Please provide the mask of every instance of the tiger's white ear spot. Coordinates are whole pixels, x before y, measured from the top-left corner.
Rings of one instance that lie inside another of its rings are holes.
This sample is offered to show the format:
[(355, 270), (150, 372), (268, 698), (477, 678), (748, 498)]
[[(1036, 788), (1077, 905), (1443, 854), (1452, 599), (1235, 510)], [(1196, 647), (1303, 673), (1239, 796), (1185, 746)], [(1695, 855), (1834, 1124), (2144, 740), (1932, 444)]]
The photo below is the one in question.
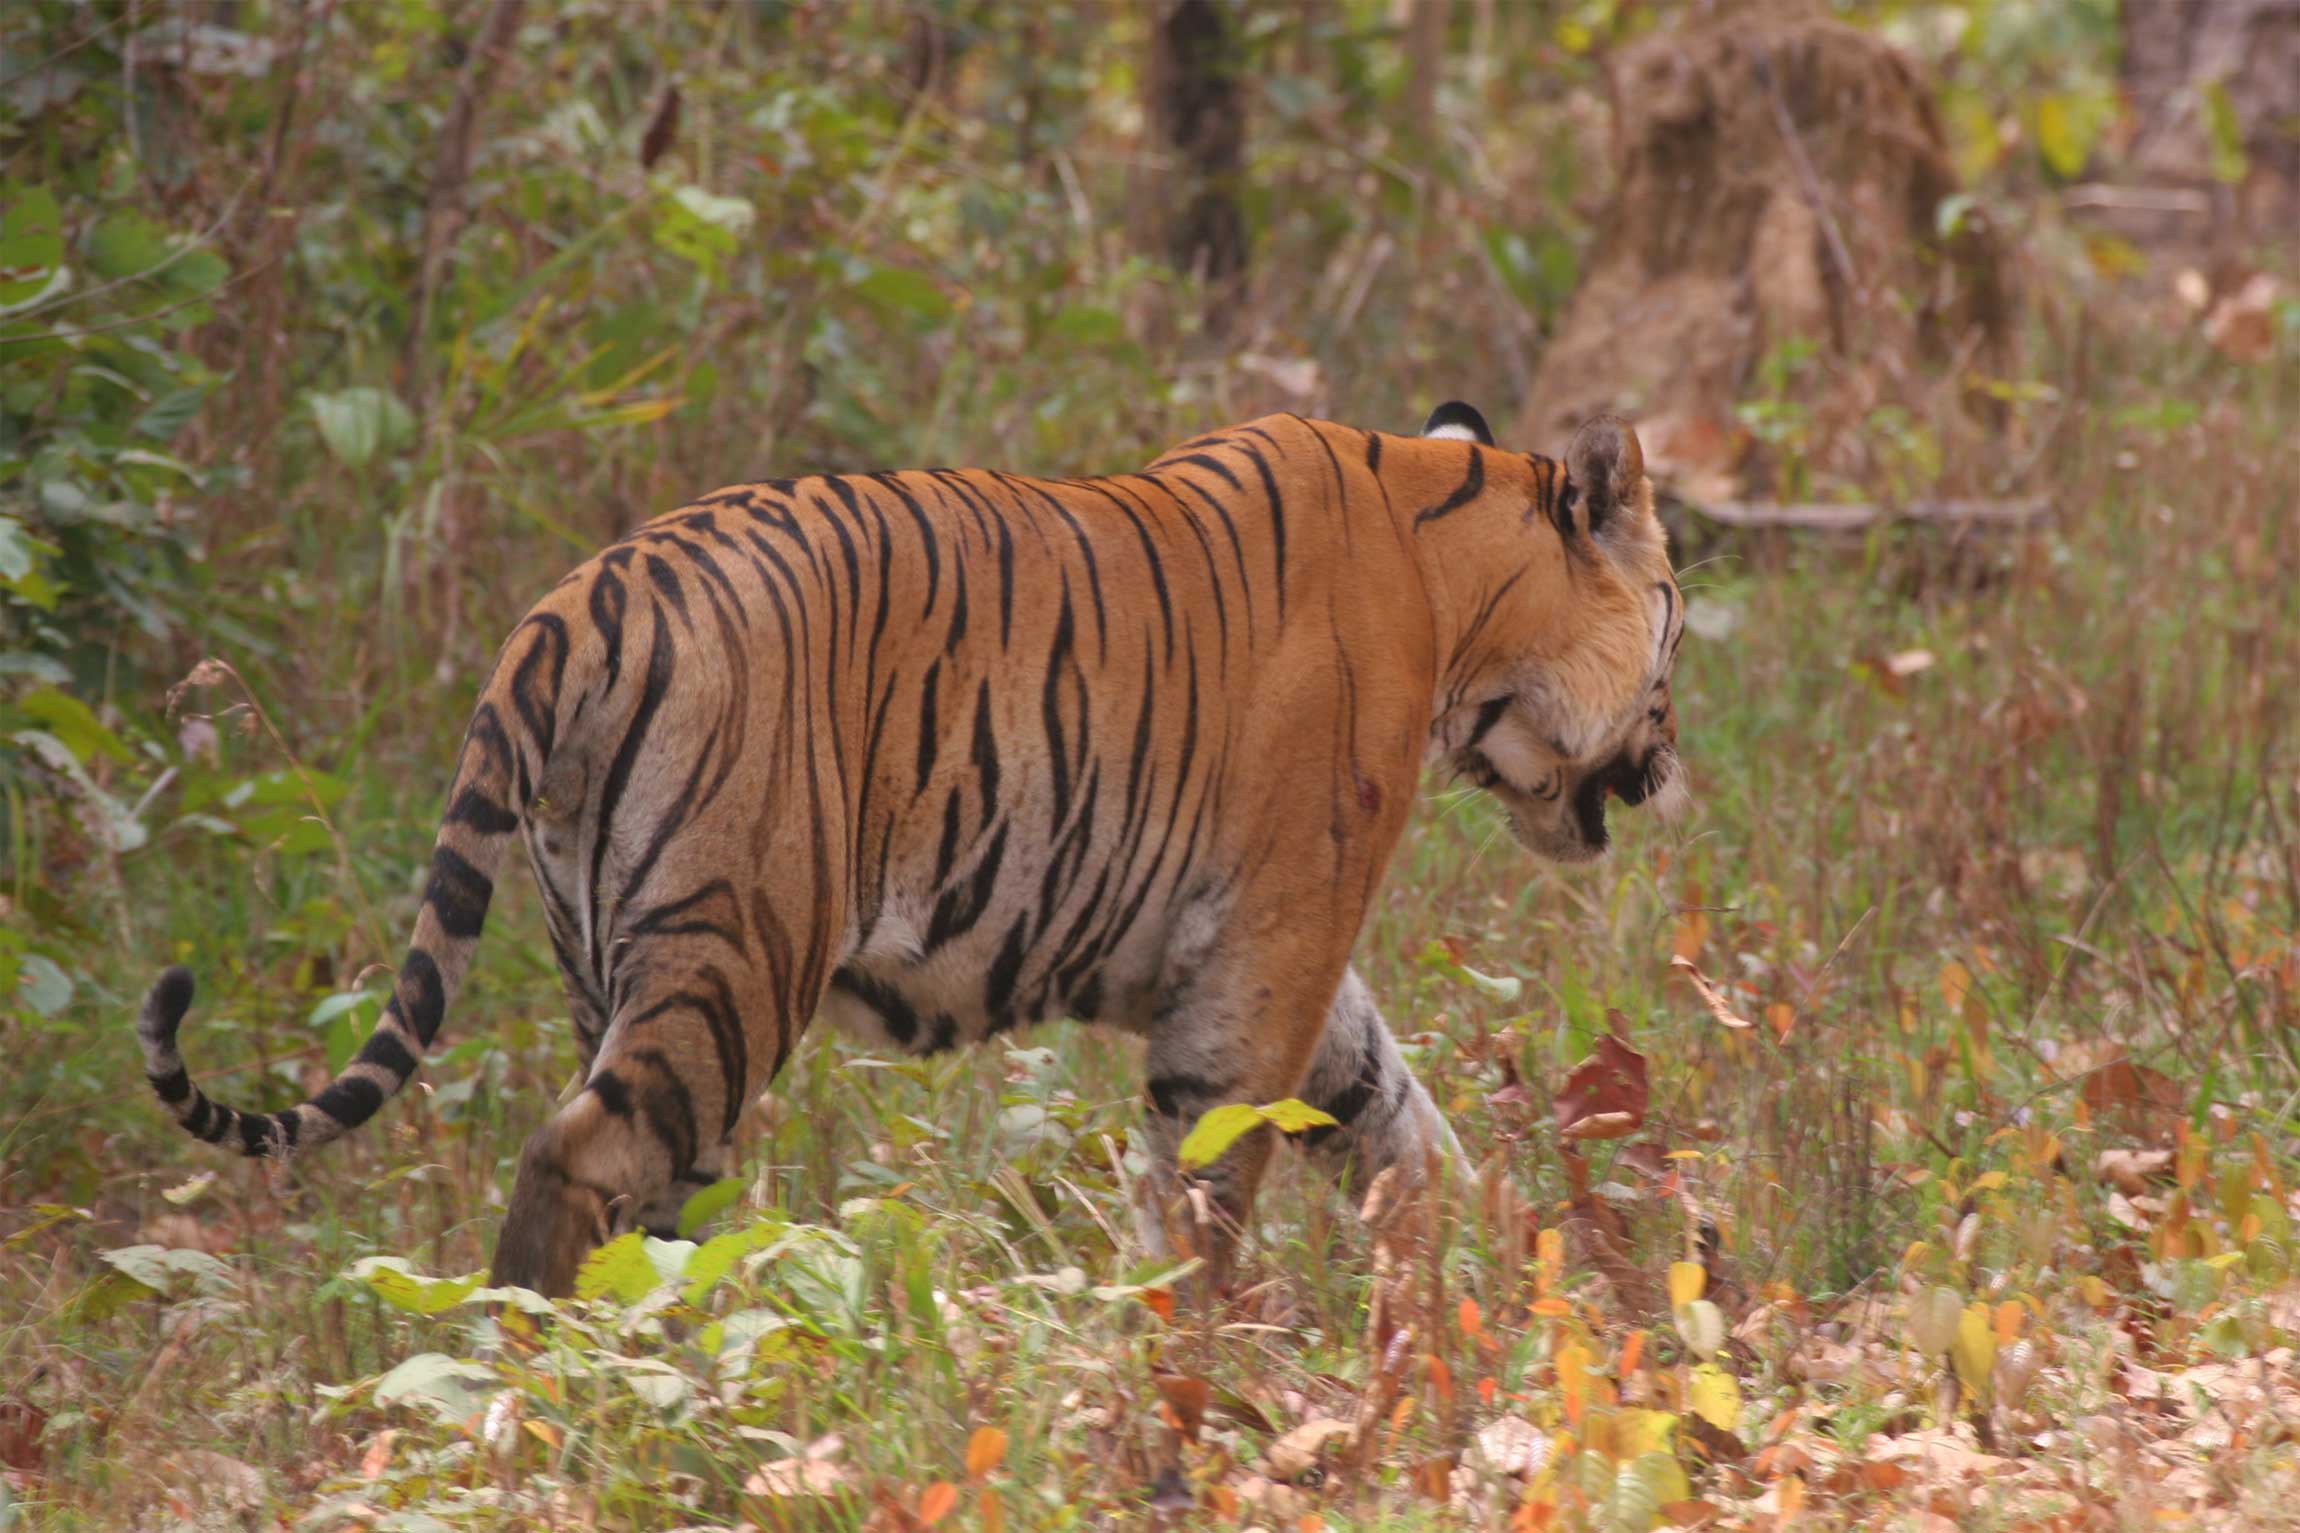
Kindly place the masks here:
[(1421, 434), (1426, 438), (1469, 441), (1490, 447), (1495, 445), (1493, 436), (1481, 413), (1466, 403), (1457, 400), (1441, 404), (1430, 414)]

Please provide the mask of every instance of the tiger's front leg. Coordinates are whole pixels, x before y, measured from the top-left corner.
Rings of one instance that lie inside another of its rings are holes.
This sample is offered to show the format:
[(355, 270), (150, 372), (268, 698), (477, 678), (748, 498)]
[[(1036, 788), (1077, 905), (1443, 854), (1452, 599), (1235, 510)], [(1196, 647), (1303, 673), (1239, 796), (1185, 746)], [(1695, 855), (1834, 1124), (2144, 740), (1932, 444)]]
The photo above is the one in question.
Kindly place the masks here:
[(1210, 962), (1181, 987), (1152, 1023), (1148, 1036), (1149, 1160), (1142, 1230), (1154, 1253), (1199, 1257), (1203, 1264), (1194, 1286), (1206, 1298), (1228, 1291), (1237, 1249), (1276, 1140), (1266, 1126), (1243, 1136), (1215, 1163), (1185, 1174), (1178, 1162), (1179, 1145), (1192, 1124), (1211, 1108), (1232, 1103), (1264, 1104), (1299, 1094), (1320, 1040), (1338, 959), (1285, 986), (1290, 966), (1283, 957)]

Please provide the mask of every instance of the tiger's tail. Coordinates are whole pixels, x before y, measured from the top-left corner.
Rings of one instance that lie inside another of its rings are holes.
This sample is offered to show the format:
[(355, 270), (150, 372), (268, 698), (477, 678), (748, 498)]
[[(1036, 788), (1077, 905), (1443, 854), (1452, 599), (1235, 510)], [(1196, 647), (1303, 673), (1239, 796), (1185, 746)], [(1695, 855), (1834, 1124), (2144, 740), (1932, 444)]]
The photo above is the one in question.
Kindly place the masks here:
[(430, 876), (392, 997), (357, 1057), (319, 1091), (298, 1105), (271, 1112), (246, 1111), (215, 1102), (189, 1077), (176, 1038), (194, 994), (193, 974), (181, 965), (168, 968), (146, 994), (136, 1023), (148, 1081), (185, 1130), (209, 1144), (235, 1141), (244, 1155), (286, 1158), (357, 1129), (408, 1082), (432, 1042), (468, 968), (493, 891), (493, 877), (522, 818), (520, 811), (549, 748), (555, 696), (538, 713), (535, 698), (521, 695), (532, 676), (528, 665), (513, 666), (508, 645), (471, 720), (433, 852)]

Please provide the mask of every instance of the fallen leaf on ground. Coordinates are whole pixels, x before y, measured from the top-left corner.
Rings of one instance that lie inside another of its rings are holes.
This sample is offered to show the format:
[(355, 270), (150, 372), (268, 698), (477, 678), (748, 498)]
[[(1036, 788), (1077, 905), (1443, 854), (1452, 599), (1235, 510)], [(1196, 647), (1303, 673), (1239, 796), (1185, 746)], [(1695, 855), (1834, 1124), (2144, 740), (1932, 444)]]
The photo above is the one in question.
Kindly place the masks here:
[(1324, 1446), (1329, 1439), (1340, 1437), (1344, 1448), (1353, 1430), (1351, 1424), (1330, 1418), (1319, 1417), (1294, 1427), (1275, 1440), (1265, 1452), (1265, 1466), (1270, 1477), (1276, 1480), (1291, 1482), (1319, 1463)]
[(852, 1477), (843, 1466), (826, 1460), (805, 1458), (779, 1460), (762, 1466), (746, 1479), (743, 1490), (746, 1495), (773, 1500), (834, 1497), (852, 1493)]
[(2096, 1157), (2094, 1167), (2096, 1175), (2113, 1183), (2117, 1189), (2129, 1195), (2138, 1196), (2146, 1193), (2150, 1181), (2166, 1176), (2172, 1166), (2173, 1154), (2168, 1150), (2109, 1149), (2101, 1151)]
[(1922, 1429), (1894, 1437), (1874, 1436), (1867, 1443), (1866, 1456), (1873, 1461), (1890, 1462), (1917, 1469), (1936, 1477), (1960, 1479), (1992, 1475), (2010, 1466), (2013, 1461), (1977, 1451), (1950, 1432), (1938, 1429)]
[(1549, 1435), (1522, 1418), (1507, 1415), (1479, 1430), (1464, 1458), (1464, 1468), (1480, 1470), (1493, 1475), (1529, 1478), (1540, 1473), (1552, 1456), (1554, 1445)]

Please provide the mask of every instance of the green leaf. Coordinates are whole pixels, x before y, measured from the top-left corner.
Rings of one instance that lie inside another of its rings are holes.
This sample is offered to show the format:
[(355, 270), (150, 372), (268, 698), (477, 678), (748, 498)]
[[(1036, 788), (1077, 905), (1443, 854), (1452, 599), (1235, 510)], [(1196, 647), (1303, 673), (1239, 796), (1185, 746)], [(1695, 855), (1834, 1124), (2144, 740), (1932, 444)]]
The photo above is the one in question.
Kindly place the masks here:
[(203, 246), (187, 250), (161, 271), (160, 278), (166, 287), (185, 297), (204, 297), (214, 292), (230, 278), (230, 264), (213, 249)]
[(650, 1294), (663, 1280), (647, 1251), (645, 1233), (634, 1230), (607, 1242), (592, 1253), (579, 1267), (575, 1282), (576, 1296), (587, 1299), (611, 1296), (625, 1303), (634, 1303)]
[(21, 521), (9, 516), (0, 516), (0, 582), (13, 583), (24, 579), (33, 573), (40, 555), (54, 555), (56, 547), (31, 536)]
[(1105, 306), (1072, 304), (1060, 309), (1048, 324), (1047, 330), (1050, 337), (1086, 348), (1097, 348), (1125, 340), (1125, 331), (1122, 319), (1116, 311)]
[[(759, 1247), (768, 1235), (767, 1226), (755, 1226), (750, 1228), (722, 1233), (702, 1243), (687, 1261), (684, 1274), (686, 1281), (681, 1296), (689, 1305), (699, 1305), (732, 1270), (737, 1261)], [(706, 1189), (696, 1197), (701, 1198), (712, 1189)], [(689, 1208), (697, 1201), (690, 1199)]]
[(99, 754), (121, 764), (132, 759), (126, 746), (82, 701), (54, 688), (42, 688), (21, 698), (15, 706), (31, 721), (59, 740), (83, 763), (92, 762)]
[(1180, 1145), (1177, 1158), (1184, 1169), (1194, 1170), (1218, 1160), (1239, 1138), (1261, 1126), (1264, 1121), (1261, 1111), (1252, 1104), (1220, 1105), (1201, 1116)]
[(2036, 102), (2034, 130), (2039, 151), (2049, 169), (2062, 180), (2071, 180), (2082, 174), (2094, 147), (2115, 112), (2114, 100), (2103, 91), (2048, 93)]
[(42, 1017), (54, 1017), (68, 1004), (74, 987), (72, 976), (52, 959), (38, 953), (27, 953), (20, 959), (16, 990), (21, 1003)]
[(737, 1203), (748, 1184), (747, 1178), (724, 1178), (696, 1192), (683, 1205), (676, 1221), (676, 1232), (683, 1237), (691, 1236), (697, 1229)]
[(2205, 115), (2210, 147), (2210, 171), (2215, 179), (2225, 183), (2236, 183), (2245, 179), (2248, 168), (2242, 125), (2225, 82), (2215, 79), (2204, 88)]
[(1956, 193), (1941, 199), (1935, 209), (1936, 236), (1944, 240), (1952, 238), (1962, 230), (1978, 200), (1970, 193)]
[(480, 1286), (481, 1278), (476, 1274), (460, 1279), (431, 1278), (378, 1261), (360, 1275), (363, 1281), (388, 1303), (406, 1312), (426, 1316), (439, 1314), (461, 1302)]
[(106, 215), (87, 235), (86, 254), (89, 270), (108, 281), (146, 276), (165, 263), (173, 253), (167, 233), (160, 225), (139, 212), (125, 210)]
[(462, 1423), (476, 1413), (490, 1390), (498, 1381), (495, 1371), (485, 1365), (427, 1351), (405, 1359), (376, 1382), (372, 1394), (379, 1404), (405, 1402), (423, 1406), (448, 1423)]
[(340, 1072), (353, 1060), (371, 1032), (384, 1004), (382, 994), (365, 991), (348, 991), (324, 997), (313, 1009), (308, 1018), (309, 1024), (322, 1032), (328, 1067), (333, 1072)]
[(63, 221), (56, 199), (47, 188), (0, 184), (0, 311), (44, 295), (54, 283), (64, 261)]
[(852, 285), (857, 295), (889, 317), (909, 315), (932, 322), (949, 316), (952, 305), (936, 281), (921, 272), (900, 267), (880, 266)]
[(100, 1252), (100, 1259), (115, 1270), (159, 1294), (171, 1294), (187, 1286), (204, 1294), (217, 1295), (231, 1291), (234, 1276), (228, 1266), (203, 1250), (173, 1249), (153, 1244), (143, 1244)]
[(137, 433), (163, 443), (172, 441), (196, 413), (206, 394), (203, 388), (185, 388), (172, 391), (155, 400), (136, 420), (133, 428)]
[(322, 438), (332, 455), (347, 466), (361, 469), (380, 454), (393, 453), (413, 439), (417, 424), (406, 406), (390, 391), (373, 387), (356, 387), (329, 394), (316, 392), (306, 397)]
[(46, 731), (26, 729), (14, 731), (9, 739), (39, 757), (43, 765), (68, 781), (78, 794), (77, 814), (83, 829), (117, 853), (127, 853), (141, 848), (149, 834), (130, 806), (100, 788), (75, 753), (64, 742)]
[(722, 262), (736, 253), (755, 222), (755, 208), (745, 200), (718, 196), (700, 187), (688, 186), (677, 188), (662, 204), (653, 234), (657, 244), (689, 261), (708, 279), (717, 280)]

